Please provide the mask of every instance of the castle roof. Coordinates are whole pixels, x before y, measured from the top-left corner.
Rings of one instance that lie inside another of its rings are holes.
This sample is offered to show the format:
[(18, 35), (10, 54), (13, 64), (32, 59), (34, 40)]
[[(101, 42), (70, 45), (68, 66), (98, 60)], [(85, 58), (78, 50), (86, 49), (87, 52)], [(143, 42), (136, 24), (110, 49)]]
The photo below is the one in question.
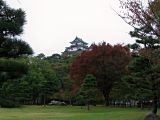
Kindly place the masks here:
[(69, 43), (73, 44), (78, 43), (82, 43), (86, 45), (89, 44), (85, 42), (80, 38), (76, 36), (76, 38), (71, 42)]

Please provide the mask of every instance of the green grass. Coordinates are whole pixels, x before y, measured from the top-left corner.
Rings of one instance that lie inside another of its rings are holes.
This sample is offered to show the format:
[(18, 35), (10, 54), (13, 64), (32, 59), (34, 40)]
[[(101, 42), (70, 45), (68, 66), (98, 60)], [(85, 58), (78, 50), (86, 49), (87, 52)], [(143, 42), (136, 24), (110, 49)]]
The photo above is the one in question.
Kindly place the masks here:
[(4, 108), (0, 108), (0, 120), (143, 120), (145, 115), (152, 111), (149, 109), (141, 110), (137, 108), (121, 108), (105, 107), (101, 107), (99, 106), (95, 107), (91, 107), (91, 111), (87, 111), (86, 107), (82, 107), (84, 108), (82, 109), (78, 106), (46, 106), (48, 107), (40, 106), (23, 106), (25, 107), (17, 108), (9, 108), (11, 109)]

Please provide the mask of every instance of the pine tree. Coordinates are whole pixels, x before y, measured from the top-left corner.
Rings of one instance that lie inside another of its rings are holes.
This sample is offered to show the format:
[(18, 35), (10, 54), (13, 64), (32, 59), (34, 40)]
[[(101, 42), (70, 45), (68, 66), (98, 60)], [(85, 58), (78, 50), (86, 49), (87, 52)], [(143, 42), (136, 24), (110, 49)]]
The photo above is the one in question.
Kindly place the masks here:
[(78, 101), (80, 102), (84, 102), (83, 99), (84, 98), (88, 106), (88, 110), (90, 110), (89, 104), (90, 106), (91, 103), (95, 103), (96, 101), (96, 96), (98, 91), (97, 87), (97, 83), (96, 79), (92, 74), (88, 74), (84, 80), (83, 85), (82, 83), (82, 88), (80, 90), (79, 95), (83, 97), (77, 97), (79, 98)]
[(132, 57), (133, 59), (127, 67), (127, 70), (130, 71), (130, 74), (126, 76), (122, 77), (123, 81), (123, 84), (126, 86), (122, 88), (125, 89), (128, 91), (125, 98), (133, 100), (138, 101), (141, 103), (141, 107), (143, 110), (143, 105), (144, 101), (150, 101), (150, 99), (152, 95), (151, 88), (152, 90), (152, 84), (149, 78), (147, 77), (150, 72), (151, 66), (149, 65), (149, 61), (145, 56), (141, 56), (133, 54)]
[[(3, 0), (0, 0), (0, 46), (0, 105), (3, 107), (15, 107), (21, 99), (17, 98), (18, 94), (17, 96), (15, 92), (13, 96), (13, 94), (14, 90), (10, 90), (16, 88), (16, 85), (14, 88), (12, 83), (17, 83), (18, 85), (17, 79), (21, 77), (22, 75), (27, 73), (27, 65), (23, 63), (24, 62), (18, 59), (19, 57), (26, 55), (24, 56), (32, 54), (33, 52), (29, 45), (25, 42), (20, 39), (18, 39), (18, 35), (19, 37), (23, 31), (23, 26), (25, 23), (25, 12), (20, 9), (16, 9), (18, 10), (9, 7)], [(8, 83), (9, 83), (11, 87), (7, 86)], [(19, 90), (16, 92), (19, 92), (20, 88)]]
[[(137, 90), (135, 88), (135, 93), (139, 89), (141, 94), (141, 98), (142, 98), (148, 94), (149, 96), (149, 94), (152, 96), (148, 97), (153, 101), (153, 108), (152, 113), (155, 114), (157, 113), (157, 109), (158, 105), (157, 105), (159, 93), (160, 85), (159, 79), (160, 73), (160, 55), (159, 57), (160, 52), (159, 47), (160, 49), (159, 39), (160, 41), (160, 30), (159, 32), (160, 26), (159, 27), (160, 21), (160, 1), (158, 0), (148, 0), (146, 5), (145, 1), (137, 0), (130, 0), (124, 1), (120, 0), (122, 11), (121, 10), (122, 15), (119, 15), (124, 21), (133, 27), (134, 27), (134, 30), (130, 32), (131, 37), (133, 37), (137, 38), (136, 40), (136, 44), (130, 47), (134, 48), (132, 58), (133, 56), (133, 61), (128, 65), (128, 69), (131, 73), (132, 74), (127, 77), (125, 77), (126, 81), (130, 87), (132, 83), (133, 85), (131, 86), (138, 86)], [(131, 78), (129, 83), (129, 76)], [(138, 47), (142, 46), (139, 49)], [(135, 45), (139, 45), (137, 47)], [(134, 87), (131, 88), (134, 89)]]

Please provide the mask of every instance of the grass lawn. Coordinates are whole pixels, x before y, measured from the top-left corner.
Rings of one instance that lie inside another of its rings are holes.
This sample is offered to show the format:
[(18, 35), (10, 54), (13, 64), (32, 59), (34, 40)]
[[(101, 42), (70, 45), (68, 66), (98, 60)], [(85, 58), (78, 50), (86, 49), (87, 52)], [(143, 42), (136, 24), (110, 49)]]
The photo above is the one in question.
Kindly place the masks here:
[(98, 107), (100, 106), (95, 107), (91, 106), (91, 110), (89, 111), (87, 111), (86, 107), (82, 107), (84, 108), (82, 110), (81, 107), (77, 106), (46, 106), (48, 107), (40, 106), (23, 106), (25, 107), (17, 108), (9, 108), (11, 109), (5, 108), (0, 108), (0, 120), (143, 120), (145, 115), (152, 111), (149, 109), (141, 110), (137, 108), (121, 108), (103, 107)]

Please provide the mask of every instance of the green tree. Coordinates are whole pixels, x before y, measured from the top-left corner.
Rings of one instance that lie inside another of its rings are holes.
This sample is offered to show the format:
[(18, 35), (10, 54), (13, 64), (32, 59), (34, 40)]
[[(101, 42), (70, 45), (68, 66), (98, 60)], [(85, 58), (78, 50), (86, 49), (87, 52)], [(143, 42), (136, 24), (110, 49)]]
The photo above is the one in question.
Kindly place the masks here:
[(41, 59), (45, 59), (45, 55), (42, 53), (41, 53), (36, 56), (37, 58), (43, 60)]
[[(0, 59), (1, 62), (0, 63), (1, 68), (3, 68), (3, 71), (0, 72), (0, 78), (1, 82), (0, 83), (0, 105), (3, 107), (16, 107), (20, 106), (21, 99), (22, 100), (23, 100), (25, 96), (24, 93), (25, 87), (23, 83), (22, 85), (22, 82), (21, 78), (24, 74), (28, 72), (28, 66), (22, 61), (24, 60), (16, 59), (18, 60), (11, 59), (5, 60), (7, 59)], [(5, 65), (7, 66), (4, 66)], [(8, 69), (9, 68), (11, 69)]]
[(143, 102), (146, 101), (150, 101), (150, 100), (152, 97), (152, 89), (153, 81), (150, 80), (149, 74), (151, 73), (151, 68), (152, 70), (149, 59), (142, 55), (137, 55), (133, 54), (132, 57), (133, 57), (133, 61), (127, 66), (127, 70), (131, 72), (129, 75), (125, 76), (122, 78), (124, 83), (123, 85), (127, 86), (123, 88), (128, 89), (129, 92), (126, 95), (127, 98), (129, 99), (136, 100), (140, 101), (142, 110), (143, 108)]
[[(60, 81), (57, 76), (56, 73), (52, 68), (50, 64), (50, 63), (45, 60), (41, 60), (36, 58), (31, 58), (33, 59), (29, 59), (30, 67), (31, 75), (29, 79), (32, 84), (32, 87), (36, 89), (33, 92), (33, 97), (37, 97), (33, 100), (35, 101), (35, 100), (39, 99), (39, 97), (43, 98), (43, 103), (45, 106), (46, 100), (50, 99), (51, 94), (52, 95), (56, 92), (61, 88), (61, 85)], [(34, 77), (34, 75), (35, 75), (39, 78)], [(34, 72), (35, 74), (33, 74)]]
[(19, 39), (17, 39), (17, 35), (18, 37), (23, 31), (23, 26), (25, 23), (25, 12), (20, 9), (16, 9), (18, 10), (9, 7), (6, 4), (3, 0), (0, 0), (0, 26), (1, 24), (0, 31), (0, 57), (12, 58), (16, 58), (21, 56), (22, 55), (27, 54), (32, 54), (32, 50), (27, 43)]
[(76, 98), (76, 104), (80, 105), (81, 107), (82, 110), (82, 106), (86, 104), (86, 100), (85, 100), (84, 96), (79, 94)]
[(42, 83), (42, 91), (41, 93), (44, 99), (43, 98), (44, 102), (43, 100), (44, 106), (46, 103), (46, 99), (50, 99), (51, 95), (52, 95), (56, 92), (60, 90), (61, 86), (60, 80), (58, 79), (56, 74), (54, 70), (53, 72), (53, 69), (49, 66), (44, 70), (43, 68), (42, 72), (45, 79), (44, 80)]
[(78, 102), (83, 102), (83, 97), (85, 99), (88, 106), (88, 110), (90, 110), (89, 104), (90, 106), (90, 104), (95, 102), (96, 100), (96, 96), (98, 91), (97, 87), (97, 83), (96, 79), (92, 74), (88, 74), (84, 80), (84, 81), (81, 88), (79, 92), (79, 95), (82, 96), (77, 98)]
[[(125, 77), (126, 81), (129, 80), (129, 77), (133, 79), (130, 79), (130, 82), (126, 82), (129, 84), (134, 83), (133, 87), (134, 86), (138, 86), (142, 89), (138, 89), (140, 93), (144, 93), (141, 97), (141, 99), (148, 94), (152, 93), (150, 98), (153, 102), (153, 106), (152, 113), (155, 114), (157, 113), (157, 109), (158, 105), (157, 104), (159, 89), (159, 78), (160, 70), (159, 72), (160, 67), (159, 56), (160, 51), (159, 50), (160, 47), (159, 42), (160, 34), (159, 30), (160, 26), (159, 27), (160, 21), (160, 1), (158, 0), (149, 0), (145, 3), (144, 1), (136, 0), (132, 0), (122, 1), (120, 0), (122, 10), (124, 14), (119, 15), (124, 21), (133, 27), (134, 27), (134, 30), (130, 32), (131, 37), (133, 37), (137, 38), (136, 41), (137, 45), (142, 46), (139, 50), (138, 46), (133, 49), (138, 48), (138, 50), (132, 52), (136, 55), (132, 55), (133, 59), (133, 61), (129, 64), (128, 69), (131, 73), (131, 75), (127, 77)], [(149, 85), (145, 86), (147, 82)], [(138, 70), (134, 69), (137, 68)], [(136, 83), (133, 82), (136, 81)]]
[(45, 58), (47, 60), (51, 62), (57, 62), (60, 58), (61, 60), (61, 55), (59, 54), (52, 54), (52, 55)]
[[(52, 67), (56, 73), (59, 80), (60, 80), (62, 87), (59, 94), (61, 94), (61, 99), (65, 101), (67, 101), (71, 104), (72, 103), (73, 95), (71, 92), (73, 89), (73, 80), (70, 79), (70, 69), (71, 65), (75, 58), (75, 55), (74, 57), (70, 57), (65, 59), (58, 59), (62, 57), (58, 54), (54, 54), (51, 56), (46, 58), (47, 61), (49, 61)], [(55, 96), (56, 98), (56, 95)]]
[(29, 97), (26, 101), (26, 97), (24, 100), (24, 103), (29, 104), (42, 104), (42, 100), (41, 96), (43, 85), (44, 84), (42, 84), (45, 79), (43, 75), (40, 71), (38, 71), (35, 69), (30, 68), (28, 74), (21, 78), (23, 82), (26, 82), (26, 86), (25, 87), (27, 90), (25, 94), (26, 94), (30, 95), (27, 97)]
[[(8, 6), (3, 0), (0, 0), (0, 48), (0, 96), (0, 105), (3, 107), (15, 107), (19, 104), (21, 95), (20, 94), (22, 91), (21, 87), (14, 87), (15, 83), (20, 84), (16, 81), (25, 74), (26, 74), (28, 70), (27, 65), (22, 61), (17, 59), (25, 55), (27, 56), (32, 54), (33, 52), (29, 45), (28, 44), (17, 37), (18, 36), (23, 32), (23, 26), (25, 22), (25, 12), (20, 9), (13, 9)], [(16, 90), (17, 92), (14, 91)]]

